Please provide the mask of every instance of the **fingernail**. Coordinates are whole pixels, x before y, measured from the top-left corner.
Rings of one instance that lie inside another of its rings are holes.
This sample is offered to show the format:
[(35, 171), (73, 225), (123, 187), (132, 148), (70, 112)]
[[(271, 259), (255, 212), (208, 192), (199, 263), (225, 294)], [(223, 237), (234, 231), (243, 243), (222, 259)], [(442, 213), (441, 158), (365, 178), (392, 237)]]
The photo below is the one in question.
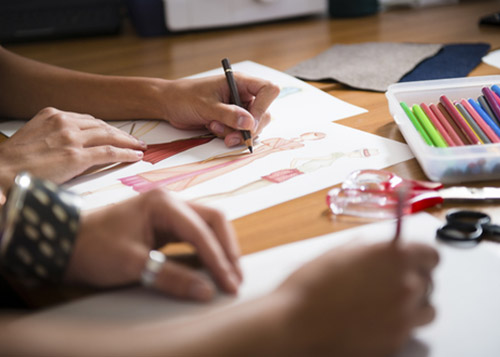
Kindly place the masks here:
[(239, 129), (243, 129), (248, 130), (252, 129), (252, 125), (251, 120), (250, 118), (244, 116), (240, 116), (237, 121), (237, 125)]
[(238, 138), (234, 137), (230, 137), (227, 141), (228, 146), (235, 146), (240, 144), (240, 140)]
[(146, 148), (147, 146), (147, 145), (144, 141), (140, 140), (138, 140), (139, 145), (142, 147)]
[(135, 150), (134, 150), (138, 158), (141, 158), (139, 159), (143, 158), (144, 154), (143, 151)]
[(224, 126), (220, 123), (215, 121), (211, 123), (210, 124), (210, 130), (216, 134), (223, 134), (224, 132)]
[(204, 282), (199, 281), (195, 281), (191, 286), (189, 292), (190, 297), (194, 299), (199, 300), (205, 301), (211, 299), (214, 291), (212, 287), (208, 284)]

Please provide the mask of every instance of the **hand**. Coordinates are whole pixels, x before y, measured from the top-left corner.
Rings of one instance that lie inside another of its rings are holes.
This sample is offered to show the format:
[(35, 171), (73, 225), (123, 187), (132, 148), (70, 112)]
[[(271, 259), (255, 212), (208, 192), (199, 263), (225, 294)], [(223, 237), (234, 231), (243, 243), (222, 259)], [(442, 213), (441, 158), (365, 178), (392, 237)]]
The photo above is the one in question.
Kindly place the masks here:
[[(220, 212), (214, 209), (181, 201), (166, 191), (158, 189), (150, 191), (122, 203), (90, 214), (82, 218), (79, 234), (66, 275), (66, 281), (101, 286), (114, 286), (132, 283), (139, 280), (150, 250), (159, 248), (170, 242), (182, 241), (192, 244), (196, 249), (201, 259), (223, 290), (230, 293), (235, 293), (242, 279), (242, 274), (238, 264), (239, 250), (233, 229)], [(156, 279), (154, 287), (168, 295), (199, 300), (209, 300), (213, 295), (215, 290), (211, 281), (198, 272), (167, 259)]]
[(427, 294), (431, 281), (431, 272), (438, 262), (438, 254), (433, 248), (420, 244), (396, 245), (390, 242), (367, 246), (347, 247), (332, 250), (295, 273), (279, 288), (278, 292), (290, 296), (296, 309), (288, 323), (293, 332), (289, 340), (303, 343), (304, 349), (294, 344), (289, 347), (299, 354), (325, 354), (343, 356), (385, 356), (401, 347), (408, 338), (412, 328), (428, 323), (433, 320), (435, 313), (434, 309), (429, 303)]
[(172, 86), (169, 90), (170, 96), (165, 103), (165, 118), (175, 127), (181, 129), (195, 129), (206, 128), (216, 135), (225, 139), (225, 144), (230, 147), (244, 143), (240, 130), (250, 130), (255, 138), (270, 121), (270, 115), (267, 109), (279, 93), (279, 87), (267, 81), (235, 72), (235, 77), (242, 102), (246, 109), (230, 104), (230, 93), (227, 81), (224, 75), (195, 79), (183, 79), (168, 83)]
[(0, 144), (0, 162), (2, 169), (0, 176), (0, 185), (5, 189), (11, 185), (15, 176), (22, 171), (29, 171), (32, 175), (58, 183), (62, 183), (76, 176), (92, 166), (117, 162), (128, 162), (137, 161), (142, 158), (145, 145), (133, 137), (91, 116), (62, 111), (52, 108), (45, 108), (29, 121), (10, 138)]

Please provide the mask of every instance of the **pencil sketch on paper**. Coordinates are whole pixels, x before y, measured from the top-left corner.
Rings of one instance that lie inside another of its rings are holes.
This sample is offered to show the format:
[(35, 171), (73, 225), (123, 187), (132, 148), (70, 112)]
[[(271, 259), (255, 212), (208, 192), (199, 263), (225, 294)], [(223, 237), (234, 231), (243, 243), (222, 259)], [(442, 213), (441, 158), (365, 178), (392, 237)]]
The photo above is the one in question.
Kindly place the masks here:
[(236, 196), (247, 193), (272, 185), (286, 182), (300, 175), (311, 173), (332, 165), (340, 158), (366, 158), (378, 155), (378, 149), (372, 149), (364, 148), (346, 153), (340, 152), (332, 152), (331, 154), (319, 157), (305, 158), (296, 158), (291, 161), (289, 168), (281, 169), (263, 176), (259, 179), (236, 188), (232, 190), (194, 198), (192, 201), (203, 203)]
[(145, 192), (157, 187), (164, 187), (174, 191), (180, 191), (240, 168), (268, 155), (280, 151), (297, 149), (304, 146), (303, 142), (309, 140), (319, 140), (325, 137), (325, 133), (315, 132), (305, 133), (296, 138), (289, 139), (279, 138), (272, 138), (263, 140), (255, 149), (252, 155), (245, 154), (235, 158), (231, 155), (193, 163), (150, 171), (119, 179), (122, 183), (133, 188), (136, 192)]
[[(277, 152), (296, 149), (304, 147), (304, 142), (314, 140), (320, 140), (325, 138), (326, 134), (319, 132), (306, 132), (297, 137), (289, 139), (281, 138), (271, 138), (263, 140), (256, 147), (253, 154), (250, 155), (246, 153), (235, 155), (231, 153), (207, 159), (202, 161), (148, 171), (130, 176), (119, 178), (119, 181), (124, 185), (131, 187), (137, 192), (142, 193), (158, 187), (166, 188), (172, 191), (181, 191), (246, 166), (255, 161)], [(96, 191), (83, 193), (87, 195), (98, 192)], [(97, 191), (101, 191), (108, 189), (106, 187)], [(116, 188), (116, 184), (109, 188)]]

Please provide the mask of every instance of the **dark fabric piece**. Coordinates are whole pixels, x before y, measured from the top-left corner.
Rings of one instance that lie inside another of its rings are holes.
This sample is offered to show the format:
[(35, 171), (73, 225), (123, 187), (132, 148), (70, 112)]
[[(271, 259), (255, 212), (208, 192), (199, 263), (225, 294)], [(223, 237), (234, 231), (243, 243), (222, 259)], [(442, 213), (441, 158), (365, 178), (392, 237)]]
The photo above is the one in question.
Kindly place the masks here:
[(410, 72), (404, 76), (399, 82), (404, 82), (424, 80), (442, 79), (460, 77), (465, 77), (477, 66), (481, 63), (482, 57), (486, 55), (490, 48), (490, 45), (486, 43), (474, 43), (472, 44), (450, 44), (444, 45), (442, 49), (434, 56), (424, 60)]

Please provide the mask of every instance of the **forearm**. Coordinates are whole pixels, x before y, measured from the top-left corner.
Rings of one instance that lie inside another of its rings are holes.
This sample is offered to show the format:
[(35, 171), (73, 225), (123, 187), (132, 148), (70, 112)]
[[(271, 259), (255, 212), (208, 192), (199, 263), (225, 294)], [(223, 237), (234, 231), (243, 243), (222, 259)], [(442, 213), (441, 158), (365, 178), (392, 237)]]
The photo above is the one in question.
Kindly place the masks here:
[(140, 77), (128, 77), (108, 76), (85, 73), (61, 68), (34, 61), (11, 53), (0, 47), (0, 115), (17, 118), (31, 118), (41, 109), (47, 107), (56, 107), (57, 109), (89, 114), (102, 119), (163, 119), (163, 110), (162, 105), (169, 100), (165, 96), (170, 82), (166, 80)]
[[(238, 306), (229, 309), (215, 316), (208, 316), (200, 321), (196, 321), (189, 325), (186, 325), (184, 331), (179, 331), (179, 336), (173, 339), (177, 342), (172, 345), (171, 355), (184, 356), (199, 356), (203, 355), (218, 356), (290, 356), (292, 343), (288, 339), (290, 329), (288, 325), (289, 316), (291, 309), (290, 300), (287, 301), (277, 294), (273, 293), (263, 298)], [(158, 356), (163, 355), (160, 348)], [(156, 340), (151, 333), (151, 339)]]
[(220, 313), (185, 323), (154, 323), (150, 326), (138, 328), (130, 327), (125, 324), (116, 325), (108, 324), (95, 325), (80, 321), (44, 321), (40, 319), (27, 323), (13, 324), (6, 320), (1, 324), (7, 327), (0, 336), (0, 348), (9, 355), (49, 356), (53, 357), (70, 355), (77, 356), (107, 356), (111, 355), (122, 356), (235, 356), (256, 355), (289, 356), (292, 343), (286, 340), (286, 319), (288, 303), (274, 294), (270, 296), (239, 306), (234, 307)]

